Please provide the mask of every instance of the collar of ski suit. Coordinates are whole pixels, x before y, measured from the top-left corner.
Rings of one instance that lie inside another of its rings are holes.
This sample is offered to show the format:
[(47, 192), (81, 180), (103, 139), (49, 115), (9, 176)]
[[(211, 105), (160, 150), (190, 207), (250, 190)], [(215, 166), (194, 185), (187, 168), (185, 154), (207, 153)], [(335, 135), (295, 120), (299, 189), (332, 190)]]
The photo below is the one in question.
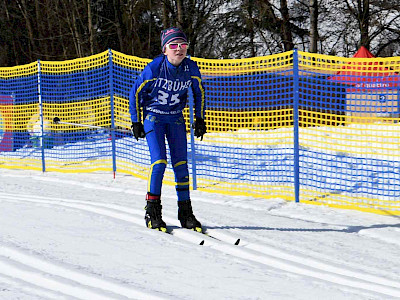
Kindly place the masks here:
[(167, 57), (165, 55), (165, 59), (166, 65), (168, 68), (169, 69), (176, 71), (183, 66), (184, 62), (186, 58), (183, 60), (182, 61), (180, 65), (179, 66), (175, 66), (173, 65), (169, 62)]

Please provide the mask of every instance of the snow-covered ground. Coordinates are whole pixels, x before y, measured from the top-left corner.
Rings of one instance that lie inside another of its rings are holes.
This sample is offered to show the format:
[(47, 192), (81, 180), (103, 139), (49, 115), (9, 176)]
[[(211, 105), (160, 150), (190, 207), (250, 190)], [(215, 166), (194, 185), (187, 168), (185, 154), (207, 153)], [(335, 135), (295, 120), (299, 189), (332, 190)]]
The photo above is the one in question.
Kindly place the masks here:
[[(172, 228), (171, 235), (145, 228), (143, 219), (146, 182), (131, 176), (119, 175), (114, 180), (109, 173), (78, 174), (44, 173), (32, 171), (0, 170), (0, 299), (280, 299), (400, 299), (400, 217), (391, 217), (318, 206), (290, 203), (279, 199), (273, 200), (228, 196), (192, 191), (192, 198), (195, 214), (207, 229), (208, 233), (219, 240), (178, 227), (175, 191), (173, 187), (163, 186), (164, 219)], [(233, 245), (239, 237), (240, 245)]]

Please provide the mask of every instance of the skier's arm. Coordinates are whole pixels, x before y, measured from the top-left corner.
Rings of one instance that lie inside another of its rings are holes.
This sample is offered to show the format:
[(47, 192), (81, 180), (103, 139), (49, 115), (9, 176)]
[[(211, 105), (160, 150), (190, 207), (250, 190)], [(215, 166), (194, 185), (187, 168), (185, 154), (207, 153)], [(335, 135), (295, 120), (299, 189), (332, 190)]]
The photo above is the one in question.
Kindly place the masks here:
[(191, 68), (192, 88), (194, 97), (195, 109), (195, 114), (196, 118), (200, 118), (204, 119), (205, 117), (205, 108), (206, 110), (205, 101), (205, 91), (202, 82), (201, 74), (197, 65), (194, 61), (190, 61), (193, 63), (190, 67)]
[(141, 109), (144, 104), (144, 97), (148, 91), (147, 91), (150, 84), (156, 78), (153, 78), (151, 68), (149, 67), (147, 65), (140, 75), (136, 80), (130, 92), (129, 97), (129, 110), (131, 117), (131, 123), (142, 122), (141, 113)]
[(203, 86), (200, 72), (196, 63), (192, 62), (191, 68), (192, 88), (194, 97), (195, 107), (195, 112), (196, 120), (193, 125), (194, 125), (194, 135), (202, 140), (204, 135), (207, 131), (206, 125), (204, 120), (205, 116), (205, 91)]

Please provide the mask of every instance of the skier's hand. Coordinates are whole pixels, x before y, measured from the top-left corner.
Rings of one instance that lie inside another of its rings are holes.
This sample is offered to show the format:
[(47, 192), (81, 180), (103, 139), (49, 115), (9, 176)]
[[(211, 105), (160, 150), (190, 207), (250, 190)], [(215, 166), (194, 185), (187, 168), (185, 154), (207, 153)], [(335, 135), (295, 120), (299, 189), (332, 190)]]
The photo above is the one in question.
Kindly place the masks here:
[(197, 138), (201, 138), (201, 142), (203, 139), (203, 135), (207, 132), (206, 125), (204, 119), (197, 117), (196, 120), (193, 125), (194, 130), (194, 134)]
[(140, 122), (134, 122), (133, 124), (132, 122), (131, 129), (132, 133), (136, 139), (137, 140), (139, 140), (139, 138), (144, 138), (145, 136), (144, 128), (142, 123)]

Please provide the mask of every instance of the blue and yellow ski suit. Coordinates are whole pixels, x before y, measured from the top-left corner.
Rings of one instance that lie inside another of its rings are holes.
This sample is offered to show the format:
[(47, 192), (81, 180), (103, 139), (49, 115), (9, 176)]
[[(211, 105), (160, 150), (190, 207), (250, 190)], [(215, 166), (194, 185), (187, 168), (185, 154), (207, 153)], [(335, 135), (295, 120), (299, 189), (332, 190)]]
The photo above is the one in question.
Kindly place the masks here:
[(151, 158), (151, 164), (148, 182), (148, 192), (154, 195), (161, 195), (162, 181), (167, 163), (165, 139), (166, 136), (169, 146), (172, 166), (174, 171), (178, 201), (189, 200), (189, 175), (187, 161), (187, 146), (186, 127), (182, 112), (187, 103), (188, 89), (192, 87), (194, 98), (195, 116), (204, 119), (205, 109), (205, 93), (202, 85), (200, 72), (196, 63), (188, 58), (184, 59), (178, 67), (172, 65), (165, 55), (160, 55), (146, 66), (131, 90), (129, 98), (131, 118), (132, 122), (141, 122), (141, 111), (143, 111), (143, 123)]

